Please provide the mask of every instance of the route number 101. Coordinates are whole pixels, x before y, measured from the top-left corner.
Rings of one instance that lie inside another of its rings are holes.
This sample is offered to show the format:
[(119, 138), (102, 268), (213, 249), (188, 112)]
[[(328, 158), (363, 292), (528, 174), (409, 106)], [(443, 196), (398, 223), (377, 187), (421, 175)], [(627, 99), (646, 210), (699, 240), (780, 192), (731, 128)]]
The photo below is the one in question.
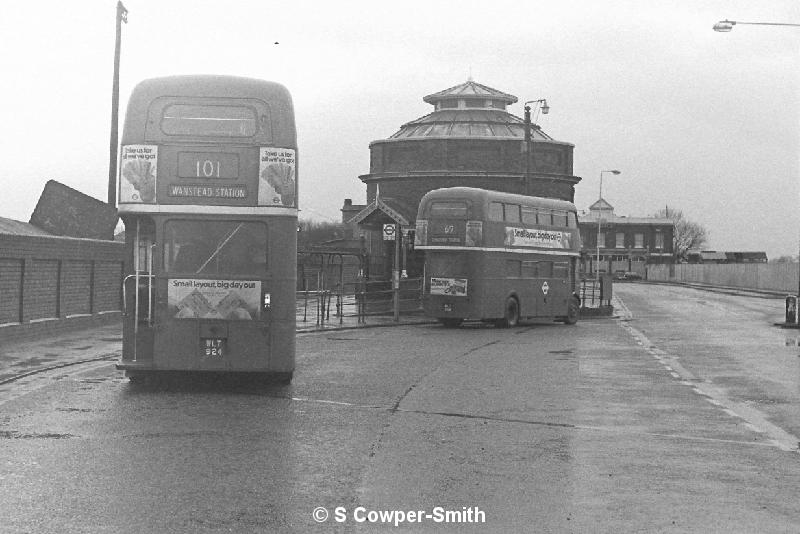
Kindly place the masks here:
[(198, 160), (196, 162), (196, 177), (201, 178), (199, 177), (212, 178), (214, 177), (219, 178), (220, 176), (220, 162), (216, 161), (206, 160), (202, 162)]

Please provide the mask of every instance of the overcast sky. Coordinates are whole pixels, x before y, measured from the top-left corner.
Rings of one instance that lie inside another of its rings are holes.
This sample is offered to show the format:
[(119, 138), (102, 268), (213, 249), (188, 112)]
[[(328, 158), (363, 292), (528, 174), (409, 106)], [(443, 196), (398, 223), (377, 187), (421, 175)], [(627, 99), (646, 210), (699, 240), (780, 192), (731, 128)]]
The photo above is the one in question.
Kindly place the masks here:
[[(393, 135), (401, 125), (433, 111), (421, 97), (472, 79), (520, 98), (508, 111), (522, 117), (522, 101), (547, 98), (552, 111), (537, 122), (555, 139), (575, 144), (573, 173), (583, 179), (576, 188), (575, 205), (584, 210), (598, 198), (600, 170), (619, 169), (623, 174), (603, 177), (603, 194), (619, 215), (646, 216), (667, 205), (706, 227), (710, 234), (709, 250), (765, 250), (771, 258), (797, 253), (800, 222), (799, 162), (800, 130), (800, 28), (740, 25), (728, 34), (711, 31), (718, 19), (800, 23), (800, 2), (790, 0), (765, 2), (681, 0), (663, 1), (407, 1), (401, 2), (351, 1), (321, 2), (250, 0), (201, 1), (124, 0), (130, 15), (123, 27), (121, 71), (121, 121), (132, 87), (142, 79), (164, 75), (204, 73), (240, 75), (282, 82), (292, 92), (298, 121), (301, 217), (338, 221), (344, 197), (365, 203), (365, 188), (358, 176), (369, 172), (369, 142)], [(106, 200), (116, 1), (109, 0), (6, 2), (0, 22), (3, 122), (0, 137), (2, 162), (0, 216), (28, 221), (46, 181), (52, 178), (100, 199)]]

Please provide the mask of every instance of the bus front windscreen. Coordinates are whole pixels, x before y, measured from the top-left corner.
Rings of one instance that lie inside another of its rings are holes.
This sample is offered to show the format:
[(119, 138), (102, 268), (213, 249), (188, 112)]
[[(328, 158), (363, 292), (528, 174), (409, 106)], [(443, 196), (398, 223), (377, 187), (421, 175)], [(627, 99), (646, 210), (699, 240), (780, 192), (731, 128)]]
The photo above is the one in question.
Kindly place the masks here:
[(202, 220), (174, 220), (166, 222), (165, 231), (164, 258), (166, 271), (176, 273), (197, 274), (221, 276), (234, 275), (261, 275), (267, 270), (267, 233), (266, 224), (259, 222), (214, 221)]

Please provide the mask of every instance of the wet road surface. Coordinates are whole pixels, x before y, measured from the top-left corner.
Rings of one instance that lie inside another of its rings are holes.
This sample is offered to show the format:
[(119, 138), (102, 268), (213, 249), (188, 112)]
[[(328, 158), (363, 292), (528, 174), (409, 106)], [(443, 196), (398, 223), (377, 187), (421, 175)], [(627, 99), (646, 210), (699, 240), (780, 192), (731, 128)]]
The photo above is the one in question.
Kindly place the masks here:
[[(574, 327), (541, 323), (504, 331), (480, 326), (449, 330), (434, 326), (397, 327), (323, 333), (298, 337), (298, 367), (293, 385), (261, 387), (237, 383), (188, 382), (137, 389), (103, 361), (28, 377), (0, 389), (0, 531), (14, 532), (384, 532), (393, 525), (355, 521), (354, 511), (474, 510), (485, 512), (484, 523), (436, 523), (432, 518), (402, 525), (409, 532), (800, 532), (800, 455), (790, 441), (798, 434), (798, 347), (785, 343), (787, 333), (773, 327), (773, 302), (638, 284), (615, 286), (621, 318), (583, 321)], [(327, 509), (328, 520), (318, 524), (311, 515), (318, 506)], [(335, 521), (337, 506), (345, 521)]]

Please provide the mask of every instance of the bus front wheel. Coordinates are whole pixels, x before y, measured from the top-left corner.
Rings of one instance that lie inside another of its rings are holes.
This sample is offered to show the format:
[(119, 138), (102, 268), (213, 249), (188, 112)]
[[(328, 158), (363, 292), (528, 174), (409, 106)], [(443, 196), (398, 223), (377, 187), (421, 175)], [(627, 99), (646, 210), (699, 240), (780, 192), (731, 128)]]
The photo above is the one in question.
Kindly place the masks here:
[(519, 303), (515, 297), (509, 297), (506, 302), (505, 307), (504, 317), (496, 322), (496, 326), (503, 328), (514, 327), (518, 325), (520, 316), (519, 307)]

